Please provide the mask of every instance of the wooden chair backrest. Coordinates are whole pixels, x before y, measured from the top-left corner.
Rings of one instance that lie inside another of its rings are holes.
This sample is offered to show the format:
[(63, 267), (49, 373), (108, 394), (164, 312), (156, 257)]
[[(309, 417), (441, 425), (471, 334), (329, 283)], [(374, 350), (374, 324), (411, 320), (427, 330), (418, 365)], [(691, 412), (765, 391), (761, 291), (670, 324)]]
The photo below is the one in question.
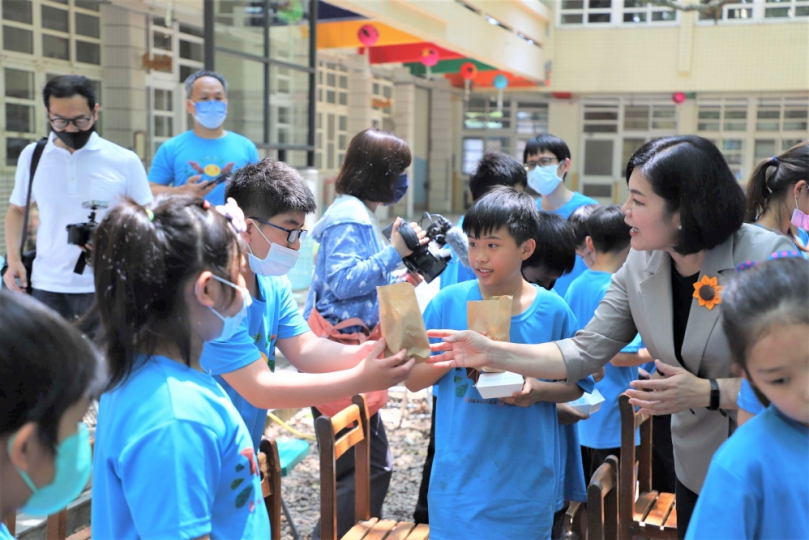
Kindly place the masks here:
[(619, 462), (615, 456), (610, 455), (596, 471), (590, 481), (587, 491), (588, 540), (618, 540), (618, 495), (619, 491), (618, 478)]
[(260, 443), (260, 450), (258, 456), (261, 478), (262, 494), (270, 520), (271, 530), (271, 540), (281, 540), (281, 513), (282, 509), (281, 496), (281, 465), (276, 441), (272, 439), (262, 439)]
[[(652, 425), (653, 419), (649, 414), (636, 412), (634, 406), (630, 404), (628, 395), (622, 394), (619, 398), (619, 406), (621, 418), (621, 451), (619, 471), (619, 525), (621, 533), (621, 538), (629, 538), (629, 532), (634, 520), (635, 486), (637, 479), (640, 494), (652, 491)], [(636, 457), (635, 434), (635, 428), (640, 428), (640, 438), (641, 444)]]
[[(333, 417), (319, 416), (316, 422), (316, 434), (320, 452), (321, 504), (321, 538), (325, 540), (337, 540), (336, 490), (336, 460), (353, 447), (355, 454), (355, 522), (370, 520), (370, 458), (369, 417), (365, 397), (361, 394), (353, 396), (351, 405)], [(338, 438), (337, 434), (348, 428), (350, 428)]]

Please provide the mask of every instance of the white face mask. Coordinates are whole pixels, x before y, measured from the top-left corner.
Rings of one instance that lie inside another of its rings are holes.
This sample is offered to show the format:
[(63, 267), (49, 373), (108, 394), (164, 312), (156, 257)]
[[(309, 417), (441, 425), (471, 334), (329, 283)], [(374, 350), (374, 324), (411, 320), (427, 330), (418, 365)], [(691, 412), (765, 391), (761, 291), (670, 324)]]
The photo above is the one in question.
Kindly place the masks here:
[(299, 253), (298, 251), (275, 244), (269, 241), (261, 231), (258, 225), (255, 221), (251, 220), (257, 230), (270, 246), (267, 256), (262, 260), (252, 254), (252, 249), (248, 256), (248, 261), (250, 269), (256, 274), (262, 276), (281, 276), (287, 274), (295, 265), (298, 259)]
[(544, 166), (538, 166), (528, 172), (528, 183), (529, 187), (541, 195), (546, 196), (553, 192), (563, 180), (557, 174), (559, 164), (551, 164)]
[(213, 278), (223, 283), (236, 289), (241, 292), (243, 299), (243, 305), (239, 312), (230, 317), (226, 317), (217, 312), (214, 308), (207, 306), (213, 313), (223, 321), (223, 325), (221, 333), (215, 340), (222, 341), (227, 341), (236, 333), (241, 323), (248, 314), (248, 309), (252, 303), (252, 298), (247, 290), (233, 283), (215, 275), (212, 275)]

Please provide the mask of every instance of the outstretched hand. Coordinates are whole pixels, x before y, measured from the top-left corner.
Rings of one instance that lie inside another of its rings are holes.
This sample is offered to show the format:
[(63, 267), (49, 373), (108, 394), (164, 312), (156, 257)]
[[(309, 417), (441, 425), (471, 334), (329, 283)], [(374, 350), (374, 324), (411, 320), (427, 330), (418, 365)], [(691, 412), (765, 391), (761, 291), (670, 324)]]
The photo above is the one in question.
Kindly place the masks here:
[(426, 362), (434, 365), (439, 368), (481, 368), (491, 363), (491, 354), (493, 341), (479, 333), (472, 331), (434, 330), (427, 330), (428, 337), (435, 338), (443, 338), (442, 342), (431, 344), (432, 353), (442, 353), (428, 358)]

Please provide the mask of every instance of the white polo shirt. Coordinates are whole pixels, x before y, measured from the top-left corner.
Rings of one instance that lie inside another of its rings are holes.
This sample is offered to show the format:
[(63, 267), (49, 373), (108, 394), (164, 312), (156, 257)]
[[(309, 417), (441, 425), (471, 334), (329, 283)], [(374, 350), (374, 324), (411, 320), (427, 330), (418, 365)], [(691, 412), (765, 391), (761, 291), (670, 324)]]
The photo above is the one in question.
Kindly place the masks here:
[[(92, 269), (88, 266), (81, 275), (72, 272), (81, 252), (79, 247), (67, 243), (66, 225), (87, 222), (91, 210), (81, 207), (85, 201), (106, 201), (110, 208), (127, 196), (140, 204), (148, 204), (153, 198), (143, 165), (136, 154), (100, 137), (94, 132), (84, 147), (72, 153), (55, 145), (55, 134), (51, 133), (43, 152), (34, 177), (31, 201), (37, 204), (39, 211), (39, 226), (36, 239), (37, 255), (33, 265), (32, 276), (32, 288), (59, 293), (93, 293), (94, 289)], [(35, 142), (24, 148), (18, 160), (14, 187), (10, 200), (10, 204), (25, 207), (28, 188), (30, 165)], [(97, 210), (95, 220), (100, 223), (109, 208)], [(9, 251), (18, 247), (8, 246)]]

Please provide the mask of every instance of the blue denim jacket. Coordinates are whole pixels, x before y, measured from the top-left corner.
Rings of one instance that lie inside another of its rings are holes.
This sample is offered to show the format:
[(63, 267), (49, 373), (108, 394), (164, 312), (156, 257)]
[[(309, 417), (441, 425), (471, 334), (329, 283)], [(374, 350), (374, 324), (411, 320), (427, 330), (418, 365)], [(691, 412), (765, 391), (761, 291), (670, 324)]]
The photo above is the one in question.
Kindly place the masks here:
[[(313, 239), (320, 244), (312, 282), (304, 309), (304, 317), (308, 320), (313, 307), (331, 324), (336, 324), (344, 320), (356, 317), (362, 320), (372, 330), (379, 322), (379, 309), (376, 287), (393, 283), (392, 271), (401, 263), (401, 258), (393, 247), (386, 244), (376, 219), (362, 201), (350, 195), (339, 195), (313, 229)], [(355, 327), (346, 329), (346, 333), (357, 331)]]

